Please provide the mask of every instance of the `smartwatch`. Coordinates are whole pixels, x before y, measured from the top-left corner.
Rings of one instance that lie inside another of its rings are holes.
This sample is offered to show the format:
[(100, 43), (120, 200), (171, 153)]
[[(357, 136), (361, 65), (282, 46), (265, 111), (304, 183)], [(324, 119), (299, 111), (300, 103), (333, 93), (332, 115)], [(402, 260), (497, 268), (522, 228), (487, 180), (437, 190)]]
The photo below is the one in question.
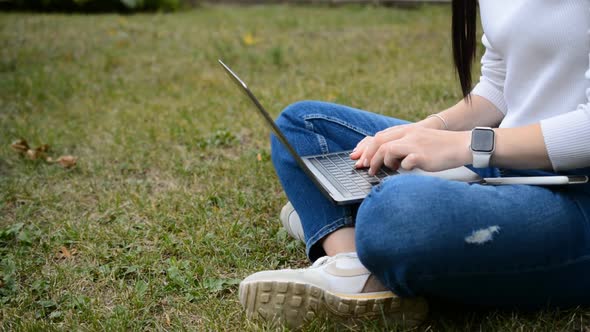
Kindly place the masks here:
[(472, 130), (471, 141), (471, 146), (470, 146), (473, 156), (473, 161), (472, 165), (476, 168), (484, 168), (489, 167), (491, 157), (495, 149), (495, 133), (493, 129), (489, 127), (477, 127)]

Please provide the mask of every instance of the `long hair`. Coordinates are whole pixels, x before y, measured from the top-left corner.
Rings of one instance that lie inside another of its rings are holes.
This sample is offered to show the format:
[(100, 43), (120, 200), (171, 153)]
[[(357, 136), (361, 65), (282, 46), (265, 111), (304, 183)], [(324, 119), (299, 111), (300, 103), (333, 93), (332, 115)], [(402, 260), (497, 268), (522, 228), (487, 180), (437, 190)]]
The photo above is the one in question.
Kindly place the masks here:
[(452, 0), (452, 43), (454, 64), (459, 77), (463, 97), (468, 99), (472, 83), (472, 78), (471, 73), (473, 61), (476, 53), (476, 34), (477, 12), (477, 0)]

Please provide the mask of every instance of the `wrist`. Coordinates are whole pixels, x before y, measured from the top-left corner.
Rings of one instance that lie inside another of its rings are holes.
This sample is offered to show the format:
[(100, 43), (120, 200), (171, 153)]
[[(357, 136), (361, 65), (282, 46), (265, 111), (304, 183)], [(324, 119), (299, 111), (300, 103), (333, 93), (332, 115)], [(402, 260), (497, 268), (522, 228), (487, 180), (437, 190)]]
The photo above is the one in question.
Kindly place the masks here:
[(445, 125), (442, 120), (436, 117), (428, 117), (416, 123), (419, 125), (425, 128), (441, 130), (445, 130)]
[(473, 154), (471, 148), (471, 131), (460, 131), (462, 132), (457, 132), (458, 136), (459, 143), (457, 145), (458, 150), (457, 153), (461, 161), (462, 165), (469, 165), (473, 163)]

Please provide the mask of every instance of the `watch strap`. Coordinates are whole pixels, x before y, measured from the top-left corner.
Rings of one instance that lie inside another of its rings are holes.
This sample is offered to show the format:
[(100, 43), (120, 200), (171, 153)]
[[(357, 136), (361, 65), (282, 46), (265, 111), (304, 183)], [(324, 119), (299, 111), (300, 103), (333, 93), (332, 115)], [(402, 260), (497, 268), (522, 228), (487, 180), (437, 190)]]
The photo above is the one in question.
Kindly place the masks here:
[(473, 161), (472, 166), (476, 168), (486, 168), (490, 166), (491, 153), (480, 153), (474, 152), (473, 155)]

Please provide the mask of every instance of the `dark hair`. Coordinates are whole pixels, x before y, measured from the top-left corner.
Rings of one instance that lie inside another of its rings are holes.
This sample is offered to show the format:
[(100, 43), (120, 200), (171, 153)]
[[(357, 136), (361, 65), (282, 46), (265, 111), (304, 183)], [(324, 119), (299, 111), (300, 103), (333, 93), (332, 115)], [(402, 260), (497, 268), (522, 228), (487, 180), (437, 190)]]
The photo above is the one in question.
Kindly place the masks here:
[(477, 12), (477, 0), (452, 0), (452, 43), (454, 64), (459, 77), (462, 93), (465, 98), (469, 98), (472, 83), (471, 70), (476, 51), (476, 34)]

